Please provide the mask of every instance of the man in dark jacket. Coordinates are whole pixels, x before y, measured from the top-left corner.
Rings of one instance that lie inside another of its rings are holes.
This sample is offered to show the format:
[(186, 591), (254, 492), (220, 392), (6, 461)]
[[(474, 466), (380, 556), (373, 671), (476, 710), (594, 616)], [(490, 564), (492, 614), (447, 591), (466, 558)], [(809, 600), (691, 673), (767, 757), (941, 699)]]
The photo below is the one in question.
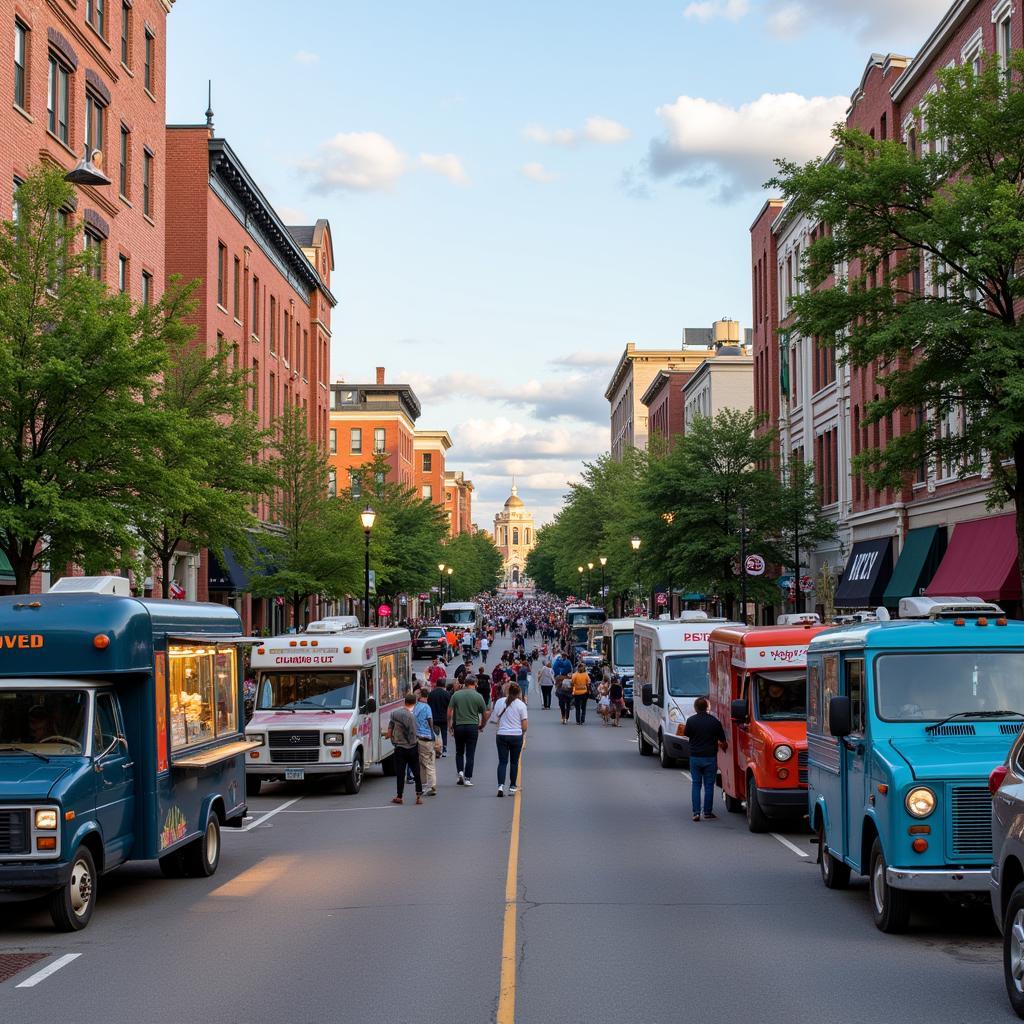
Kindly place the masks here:
[(721, 722), (708, 711), (709, 705), (708, 700), (702, 697), (694, 702), (695, 714), (687, 719), (684, 729), (685, 736), (689, 739), (690, 751), (690, 771), (692, 782), (691, 792), (693, 821), (701, 821), (701, 787), (704, 787), (703, 812), (704, 819), (714, 819), (713, 803), (717, 764), (717, 750), (728, 750), (728, 744)]
[(430, 692), (428, 696), (428, 703), (430, 707), (435, 733), (442, 739), (442, 750), (441, 757), (446, 757), (448, 734), (447, 710), (451, 697), (451, 692), (445, 687), (443, 678)]

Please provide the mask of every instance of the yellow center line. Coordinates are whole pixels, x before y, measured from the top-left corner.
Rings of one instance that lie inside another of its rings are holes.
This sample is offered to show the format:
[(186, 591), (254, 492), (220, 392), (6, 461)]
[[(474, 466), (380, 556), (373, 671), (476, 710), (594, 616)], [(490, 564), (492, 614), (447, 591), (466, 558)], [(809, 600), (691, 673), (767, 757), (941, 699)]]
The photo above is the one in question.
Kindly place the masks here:
[[(496, 1024), (514, 1024), (515, 1014), (517, 951), (516, 947), (518, 858), (519, 850), (520, 816), (522, 797), (521, 792), (515, 799), (512, 821), (505, 891), (505, 901), (499, 995), (496, 1018)], [(520, 767), (519, 784), (522, 787), (522, 767)]]

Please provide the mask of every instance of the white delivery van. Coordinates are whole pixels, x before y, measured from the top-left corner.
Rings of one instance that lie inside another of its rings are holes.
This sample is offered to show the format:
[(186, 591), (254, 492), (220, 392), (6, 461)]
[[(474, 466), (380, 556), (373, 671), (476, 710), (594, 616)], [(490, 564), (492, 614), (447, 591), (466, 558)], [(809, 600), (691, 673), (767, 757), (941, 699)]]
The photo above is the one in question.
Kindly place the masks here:
[(634, 719), (636, 727), (638, 752), (646, 756), (657, 750), (661, 766), (671, 768), (679, 758), (689, 760), (689, 741), (681, 735), (686, 719), (694, 713), (694, 699), (709, 694), (708, 654), (710, 633), (727, 621), (721, 618), (709, 618), (703, 611), (683, 611), (679, 620), (667, 621), (638, 619), (634, 621)]
[(601, 626), (602, 639), (601, 648), (603, 659), (613, 673), (618, 676), (623, 686), (626, 711), (635, 715), (633, 682), (634, 672), (634, 618), (607, 619)]
[(460, 633), (470, 631), (477, 635), (481, 632), (483, 621), (483, 610), (481, 604), (474, 602), (449, 602), (442, 605), (439, 617), (439, 624), (447, 628), (451, 628)]
[(263, 781), (301, 781), (313, 775), (335, 774), (343, 776), (346, 793), (359, 792), (367, 766), (381, 764), (386, 775), (394, 772), (393, 746), (384, 736), (392, 711), (399, 707), (411, 683), (411, 639), (408, 629), (357, 628), (316, 635), (310, 633), (269, 638), (252, 649), (251, 665), (256, 677), (256, 696), (253, 716), (246, 726), (246, 739), (260, 745), (249, 752), (246, 762), (246, 786), (249, 796), (258, 794)]

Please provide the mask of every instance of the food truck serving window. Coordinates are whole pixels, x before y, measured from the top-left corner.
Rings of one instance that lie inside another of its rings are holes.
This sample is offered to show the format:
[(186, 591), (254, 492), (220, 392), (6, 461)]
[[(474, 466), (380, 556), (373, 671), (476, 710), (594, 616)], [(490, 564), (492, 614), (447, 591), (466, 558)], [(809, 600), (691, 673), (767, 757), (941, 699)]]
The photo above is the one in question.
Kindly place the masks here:
[(211, 646), (169, 645), (168, 653), (171, 750), (178, 750), (213, 740), (220, 736), (237, 733), (237, 666), (235, 649)]

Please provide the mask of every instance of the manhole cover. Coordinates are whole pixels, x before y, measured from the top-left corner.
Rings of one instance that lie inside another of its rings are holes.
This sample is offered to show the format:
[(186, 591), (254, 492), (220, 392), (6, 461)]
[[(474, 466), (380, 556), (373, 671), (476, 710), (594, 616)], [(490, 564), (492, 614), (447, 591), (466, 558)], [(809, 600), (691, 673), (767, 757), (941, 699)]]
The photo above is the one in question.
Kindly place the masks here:
[(47, 953), (0, 953), (0, 982), (6, 981), (33, 964), (46, 958)]

